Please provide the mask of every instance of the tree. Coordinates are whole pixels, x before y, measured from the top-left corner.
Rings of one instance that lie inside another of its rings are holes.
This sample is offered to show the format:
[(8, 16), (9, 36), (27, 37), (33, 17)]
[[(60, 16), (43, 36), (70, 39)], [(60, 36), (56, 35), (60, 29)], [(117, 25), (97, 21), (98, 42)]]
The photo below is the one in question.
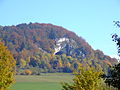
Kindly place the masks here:
[(98, 90), (100, 87), (100, 83), (101, 79), (100, 76), (102, 75), (102, 71), (101, 70), (96, 68), (96, 69), (93, 67), (91, 67), (87, 65), (86, 69), (85, 66), (83, 69), (83, 66), (79, 67), (78, 71), (74, 73), (75, 75), (74, 80), (73, 78), (73, 83), (72, 84), (64, 83), (63, 82), (63, 87), (62, 85), (63, 89), (64, 90)]
[(107, 83), (110, 87), (110, 85), (119, 89), (120, 90), (120, 63), (112, 67), (108, 77), (105, 81), (105, 83)]
[(59, 68), (63, 67), (61, 59), (59, 59), (58, 62), (57, 67)]
[(24, 59), (20, 59), (20, 67), (23, 68), (26, 66), (26, 61)]
[(15, 67), (16, 64), (14, 59), (11, 53), (9, 53), (11, 52), (7, 50), (7, 49), (1, 41), (0, 43), (0, 90), (4, 90), (10, 86), (14, 81)]
[(31, 75), (32, 73), (33, 72), (28, 69), (27, 69), (25, 70), (24, 71), (26, 75)]
[[(112, 86), (118, 88), (120, 90), (120, 84), (119, 86), (120, 82), (120, 63), (112, 67), (109, 73), (109, 74), (106, 79), (105, 82), (106, 83), (110, 86)], [(116, 44), (118, 47), (118, 53), (120, 57), (120, 38), (116, 33), (112, 35), (113, 41), (117, 43)], [(115, 25), (119, 28), (120, 28), (120, 22), (118, 21), (114, 21)]]
[[(116, 33), (112, 35), (113, 41), (115, 41), (117, 46), (118, 46), (118, 54), (120, 54), (120, 37)], [(114, 21), (115, 25), (119, 28), (120, 28), (120, 22), (119, 21)], [(120, 55), (119, 56), (120, 56)]]

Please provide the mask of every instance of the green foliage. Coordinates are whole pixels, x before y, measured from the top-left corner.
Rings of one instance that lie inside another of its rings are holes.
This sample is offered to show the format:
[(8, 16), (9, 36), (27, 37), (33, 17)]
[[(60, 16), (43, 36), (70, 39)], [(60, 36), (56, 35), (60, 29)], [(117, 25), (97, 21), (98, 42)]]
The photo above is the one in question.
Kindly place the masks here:
[(11, 52), (10, 54), (10, 50), (9, 52), (1, 41), (0, 43), (0, 90), (4, 90), (10, 86), (14, 81), (15, 67), (15, 62), (14, 57), (13, 59)]
[[(112, 67), (108, 76), (107, 77), (106, 81), (105, 81), (110, 87), (110, 85), (119, 89), (120, 89), (120, 84), (119, 86), (120, 82), (120, 63)], [(119, 35), (115, 33), (115, 34), (112, 35), (113, 41), (115, 42), (118, 47), (117, 50), (118, 48), (118, 53), (120, 57), (120, 36)], [(114, 26), (115, 24), (119, 29), (120, 27), (120, 21), (112, 21), (114, 22)]]
[(112, 67), (110, 71), (109, 76), (107, 76), (107, 80), (106, 78), (105, 83), (107, 83), (110, 87), (110, 85), (116, 88), (120, 89), (120, 63)]
[(91, 67), (87, 65), (85, 69), (85, 67), (83, 68), (82, 66), (78, 68), (78, 71), (74, 73), (75, 75), (74, 80), (73, 78), (73, 83), (72, 84), (64, 83), (63, 84), (63, 90), (96, 90), (100, 89), (101, 85), (100, 87), (101, 80), (100, 76), (102, 75), (102, 71), (98, 68)]

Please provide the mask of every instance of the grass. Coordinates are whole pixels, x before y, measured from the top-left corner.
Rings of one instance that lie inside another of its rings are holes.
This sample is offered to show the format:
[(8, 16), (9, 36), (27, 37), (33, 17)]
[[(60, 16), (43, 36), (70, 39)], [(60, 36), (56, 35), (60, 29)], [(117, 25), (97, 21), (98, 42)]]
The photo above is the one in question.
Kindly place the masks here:
[(62, 73), (45, 73), (47, 74), (42, 74), (39, 76), (30, 75), (30, 76), (21, 75), (17, 75), (16, 78), (16, 83), (12, 86), (11, 90), (61, 90), (61, 84), (59, 83), (64, 82), (71, 82), (73, 77), (73, 75)]
[(59, 83), (55, 83), (51, 82), (53, 83), (47, 82), (19, 82), (17, 83), (13, 86), (11, 90), (61, 90), (61, 85)]

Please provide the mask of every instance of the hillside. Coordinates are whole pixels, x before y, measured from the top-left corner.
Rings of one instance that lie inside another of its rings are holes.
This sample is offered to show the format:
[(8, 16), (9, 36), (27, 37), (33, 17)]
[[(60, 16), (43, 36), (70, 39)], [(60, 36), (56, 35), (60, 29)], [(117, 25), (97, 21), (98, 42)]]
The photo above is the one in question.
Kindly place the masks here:
[(0, 37), (1, 39), (12, 53), (17, 62), (16, 67), (17, 65), (17, 74), (25, 74), (26, 70), (28, 70), (32, 71), (32, 74), (39, 74), (42, 72), (71, 72), (78, 67), (79, 64), (86, 64), (86, 63), (93, 66), (97, 66), (98, 65), (104, 69), (102, 70), (106, 72), (109, 70), (109, 66), (113, 65), (113, 64), (117, 63), (117, 60), (106, 55), (101, 51), (99, 50), (93, 50), (91, 46), (81, 37), (78, 36), (74, 33), (62, 27), (53, 25), (51, 24), (31, 23), (27, 24), (21, 24), (14, 26), (0, 26)]

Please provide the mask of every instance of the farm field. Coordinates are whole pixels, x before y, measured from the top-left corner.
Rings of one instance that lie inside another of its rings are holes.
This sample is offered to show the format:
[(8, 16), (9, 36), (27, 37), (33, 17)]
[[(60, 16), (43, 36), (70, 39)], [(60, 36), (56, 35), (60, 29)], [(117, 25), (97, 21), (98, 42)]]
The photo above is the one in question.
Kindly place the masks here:
[(42, 72), (42, 74), (38, 76), (32, 75), (26, 76), (28, 75), (17, 75), (16, 78), (16, 82), (11, 88), (11, 90), (61, 90), (61, 82), (71, 82), (73, 77), (73, 75), (64, 73), (49, 73), (43, 74)]

